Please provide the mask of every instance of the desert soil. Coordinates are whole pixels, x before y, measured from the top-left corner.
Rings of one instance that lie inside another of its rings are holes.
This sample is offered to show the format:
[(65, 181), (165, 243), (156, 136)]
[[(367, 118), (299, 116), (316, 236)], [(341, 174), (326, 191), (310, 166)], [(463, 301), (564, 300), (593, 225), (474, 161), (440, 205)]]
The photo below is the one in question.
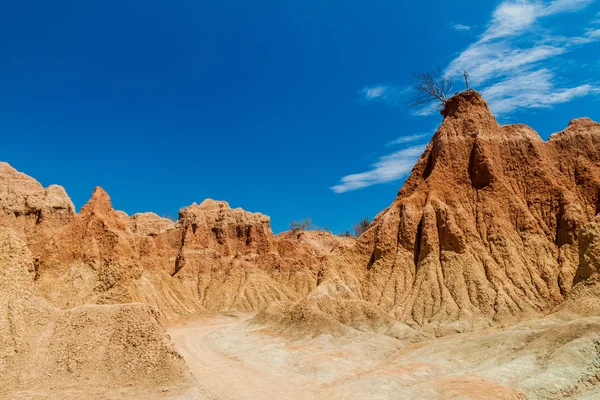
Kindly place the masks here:
[(383, 335), (359, 332), (341, 337), (322, 335), (313, 338), (287, 339), (251, 323), (249, 314), (232, 314), (207, 317), (169, 328), (168, 332), (186, 361), (197, 382), (194, 392), (172, 396), (178, 399), (241, 400), (318, 399), (372, 399), (376, 400), (407, 399), (515, 399), (560, 399), (564, 398), (593, 399), (600, 395), (600, 389), (597, 377), (600, 365), (589, 360), (598, 359), (600, 336), (600, 318), (595, 317), (573, 320), (552, 317), (523, 323), (506, 329), (498, 328), (480, 332), (458, 334), (417, 343), (403, 342)]
[(199, 391), (211, 400), (256, 399), (269, 399), (273, 400), (294, 398), (300, 400), (308, 400), (321, 398), (318, 391), (313, 389), (299, 376), (290, 376), (290, 370), (273, 368), (273, 362), (264, 365), (260, 368), (249, 364), (230, 352), (233, 342), (239, 340), (240, 329), (231, 329), (252, 316), (246, 315), (208, 317), (168, 329), (169, 334), (176, 344), (177, 348), (184, 357), (192, 373), (197, 381)]

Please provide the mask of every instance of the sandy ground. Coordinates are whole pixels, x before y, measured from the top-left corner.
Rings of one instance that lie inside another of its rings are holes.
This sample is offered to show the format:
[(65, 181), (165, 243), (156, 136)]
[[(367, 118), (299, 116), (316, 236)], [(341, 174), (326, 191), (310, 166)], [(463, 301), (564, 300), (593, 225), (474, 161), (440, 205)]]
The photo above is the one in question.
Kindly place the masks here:
[(155, 387), (151, 389), (143, 386), (108, 389), (101, 381), (84, 385), (74, 382), (72, 387), (43, 385), (12, 392), (10, 399), (82, 399), (247, 400), (314, 399), (387, 400), (547, 400), (570, 399), (592, 400), (600, 398), (600, 317), (570, 318), (554, 316), (522, 323), (508, 328), (453, 335), (417, 343), (404, 342), (382, 335), (357, 331), (342, 337), (323, 335), (292, 340), (249, 322), (250, 314), (230, 314), (205, 317), (167, 328), (169, 334), (188, 364), (193, 382), (192, 387)]
[(600, 319), (592, 318), (570, 321), (550, 319), (520, 324), (510, 328), (450, 336), (419, 343), (406, 343), (381, 335), (362, 333), (343, 337), (321, 336), (290, 341), (264, 329), (247, 323), (248, 315), (206, 317), (183, 325), (171, 327), (168, 331), (197, 381), (197, 388), (192, 392), (172, 397), (179, 399), (240, 400), (319, 399), (371, 399), (375, 400), (418, 399), (515, 399), (593, 399), (600, 395)]
[[(248, 317), (234, 317), (220, 316), (218, 317), (209, 317), (183, 325), (172, 327), (168, 331), (187, 363), (198, 384), (199, 390), (207, 399), (214, 400), (260, 399), (280, 400), (287, 399), (309, 400), (322, 398), (318, 391), (306, 385), (301, 377), (289, 376), (289, 371), (270, 368), (272, 364), (263, 365), (263, 368), (258, 368), (223, 350), (230, 350), (234, 339), (222, 334), (232, 332), (222, 329), (234, 326)], [(187, 393), (182, 398), (191, 397)]]
[[(257, 327), (248, 326), (246, 321), (250, 316), (235, 316), (208, 317), (169, 329), (169, 333), (188, 364), (198, 383), (198, 392), (210, 400), (280, 400), (297, 399), (301, 400), (324, 399), (416, 399), (441, 398), (440, 390), (434, 385), (418, 385), (419, 381), (432, 374), (432, 367), (425, 362), (411, 361), (400, 367), (394, 365), (400, 355), (408, 349), (417, 349), (422, 345), (408, 345), (386, 336), (358, 333), (354, 336), (339, 338), (324, 335), (297, 341), (288, 341)], [(456, 394), (442, 398), (462, 398), (517, 399), (514, 391), (478, 377), (467, 376), (447, 383)], [(466, 397), (460, 387), (465, 385), (489, 391), (490, 396)], [(186, 393), (181, 399), (195, 398)]]

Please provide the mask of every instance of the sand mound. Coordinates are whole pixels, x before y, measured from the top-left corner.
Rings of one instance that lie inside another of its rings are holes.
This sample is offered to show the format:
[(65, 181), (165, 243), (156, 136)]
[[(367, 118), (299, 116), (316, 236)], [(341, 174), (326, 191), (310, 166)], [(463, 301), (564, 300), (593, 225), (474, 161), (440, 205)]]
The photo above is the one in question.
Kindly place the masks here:
[(254, 317), (249, 323), (261, 325), (276, 333), (293, 340), (309, 337), (315, 337), (322, 334), (333, 335), (337, 337), (354, 336), (356, 331), (361, 332), (379, 333), (409, 342), (416, 342), (428, 337), (404, 324), (395, 320), (371, 302), (357, 300), (342, 300), (331, 297), (318, 298), (292, 303), (279, 302), (272, 304)]
[(0, 398), (11, 398), (24, 393), (39, 390), (57, 390), (91, 386), (112, 387), (131, 386), (149, 388), (167, 384), (186, 387), (189, 380), (184, 362), (175, 349), (158, 320), (156, 311), (146, 304), (135, 304), (112, 306), (85, 306), (65, 311), (57, 309), (35, 295), (33, 290), (34, 266), (30, 251), (16, 233), (7, 228), (0, 228)]

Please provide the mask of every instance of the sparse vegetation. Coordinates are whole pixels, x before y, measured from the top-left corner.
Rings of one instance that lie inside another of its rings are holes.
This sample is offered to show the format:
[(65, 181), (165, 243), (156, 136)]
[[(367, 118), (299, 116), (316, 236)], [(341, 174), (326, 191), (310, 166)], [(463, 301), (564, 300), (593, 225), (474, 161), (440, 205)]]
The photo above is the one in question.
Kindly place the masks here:
[(355, 236), (358, 237), (367, 230), (370, 225), (371, 222), (368, 217), (366, 217), (360, 221), (356, 224), (355, 224), (353, 228), (355, 233)]
[(452, 90), (454, 83), (453, 79), (445, 76), (440, 68), (434, 68), (427, 71), (419, 73), (413, 71), (412, 75), (415, 82), (413, 86), (414, 93), (408, 105), (410, 107), (414, 107), (431, 103), (432, 102), (439, 102), (438, 108), (444, 108), (448, 102), (449, 94)]
[(310, 218), (306, 218), (299, 221), (292, 221), (289, 226), (290, 230), (295, 231), (302, 231), (306, 230), (311, 226), (312, 222)]

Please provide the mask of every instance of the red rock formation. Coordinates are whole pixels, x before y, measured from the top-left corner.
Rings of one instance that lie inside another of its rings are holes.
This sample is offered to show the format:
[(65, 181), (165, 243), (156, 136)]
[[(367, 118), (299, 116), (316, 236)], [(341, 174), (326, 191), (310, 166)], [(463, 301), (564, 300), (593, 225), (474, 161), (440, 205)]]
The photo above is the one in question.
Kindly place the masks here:
[(31, 177), (17, 171), (5, 162), (0, 162), (0, 224), (14, 226), (20, 233), (30, 233), (34, 230), (36, 225), (63, 225), (69, 222), (75, 213), (73, 204), (62, 187), (55, 185), (45, 188)]
[[(61, 309), (89, 303), (102, 304), (144, 302), (157, 306), (168, 318), (208, 310), (259, 310), (278, 300), (297, 300), (316, 287), (318, 266), (325, 255), (338, 245), (350, 241), (324, 232), (306, 232), (301, 234), (273, 236), (268, 216), (229, 207), (227, 203), (208, 200), (182, 209), (177, 223), (150, 213), (129, 215), (113, 209), (110, 198), (104, 190), (98, 187), (78, 214), (74, 213), (72, 205), (62, 188), (44, 189), (35, 180), (17, 172), (5, 164), (0, 172), (0, 178), (7, 182), (0, 203), (3, 207), (0, 217), (0, 225), (12, 227), (21, 231), (36, 259), (36, 287), (39, 293)], [(64, 193), (57, 200), (53, 193)]]
[(446, 118), (390, 207), (379, 214), (367, 232), (356, 242), (319, 232), (272, 234), (268, 217), (228, 207), (227, 203), (210, 200), (182, 209), (177, 223), (151, 214), (127, 215), (112, 208), (108, 195), (99, 187), (78, 215), (60, 188), (44, 189), (38, 183), (3, 164), (0, 170), (2, 214), (0, 224), (13, 226), (25, 235), (37, 261), (36, 287), (53, 303), (65, 307), (86, 303), (107, 303), (141, 301), (153, 304), (169, 316), (206, 310), (259, 310), (268, 308), (278, 320), (298, 321), (316, 318), (396, 335), (410, 332), (394, 320), (438, 334), (475, 329), (546, 313), (562, 302), (575, 281), (587, 274), (581, 262), (579, 231), (600, 211), (600, 126), (586, 118), (572, 121), (568, 128), (544, 141), (531, 129), (523, 125), (499, 125), (478, 93), (471, 90), (453, 97), (444, 112)]
[[(230, 208), (227, 203), (207, 200), (202, 203), (185, 208), (180, 212), (178, 226), (182, 233), (181, 246), (176, 265), (174, 276), (183, 282), (185, 286), (196, 292), (205, 307), (212, 310), (259, 310), (278, 300), (297, 300), (316, 287), (318, 266), (325, 255), (345, 241), (328, 233), (316, 232), (306, 232), (299, 236), (282, 235), (274, 238), (271, 230), (269, 217), (263, 215)], [(332, 246), (323, 248), (305, 240), (305, 236), (311, 236), (318, 244), (328, 240)]]
[[(329, 314), (330, 302), (369, 302), (399, 321), (439, 334), (476, 329), (549, 312), (562, 301), (572, 286), (579, 261), (578, 232), (598, 211), (600, 184), (600, 125), (586, 119), (573, 120), (565, 131), (552, 135), (546, 143), (531, 129), (523, 125), (500, 126), (490, 112), (487, 104), (476, 91), (468, 91), (452, 98), (445, 111), (445, 119), (391, 206), (378, 215), (369, 229), (352, 248), (342, 248), (330, 254), (324, 266), (323, 280), (313, 293), (320, 299), (316, 303), (312, 294), (301, 302), (312, 302), (314, 311)], [(300, 305), (289, 305), (289, 318)], [(335, 311), (331, 318), (341, 321)], [(374, 320), (383, 321), (382, 317), (373, 315)]]

